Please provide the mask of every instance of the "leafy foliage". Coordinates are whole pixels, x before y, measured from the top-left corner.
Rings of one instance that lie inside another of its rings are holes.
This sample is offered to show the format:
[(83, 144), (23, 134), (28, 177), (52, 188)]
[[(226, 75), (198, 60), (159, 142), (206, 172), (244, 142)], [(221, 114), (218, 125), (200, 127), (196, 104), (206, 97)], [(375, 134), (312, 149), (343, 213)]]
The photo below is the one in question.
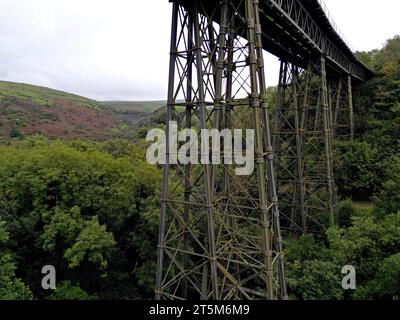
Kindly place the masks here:
[[(155, 261), (155, 248), (157, 236), (157, 211), (159, 199), (160, 174), (156, 168), (150, 166), (143, 160), (145, 156), (135, 156), (139, 151), (135, 146), (122, 153), (115, 150), (121, 150), (117, 142), (97, 145), (85, 142), (49, 142), (41, 138), (32, 138), (12, 146), (0, 146), (0, 215), (7, 223), (10, 234), (11, 248), (18, 258), (18, 272), (38, 297), (44, 298), (49, 296), (41, 288), (41, 267), (50, 263), (56, 267), (58, 280), (80, 283), (79, 287), (90, 295), (96, 294), (100, 298), (132, 298), (146, 297), (153, 291), (148, 285), (154, 277), (154, 268), (148, 269), (149, 261)], [(109, 295), (109, 289), (122, 286), (116, 282), (123, 276), (125, 280), (120, 291)], [(115, 272), (121, 275), (116, 278)]]
[(71, 281), (65, 281), (61, 283), (61, 285), (57, 287), (55, 291), (50, 295), (49, 300), (93, 300), (97, 299), (97, 295), (90, 295), (85, 291), (78, 286), (74, 286)]
[(345, 197), (351, 197), (355, 199), (369, 200), (376, 189), (376, 175), (377, 177), (376, 165), (378, 157), (378, 152), (369, 144), (365, 142), (349, 142), (337, 141), (335, 144), (335, 167), (336, 181), (340, 194)]
[(387, 40), (386, 44), (382, 50), (378, 50), (376, 49), (369, 52), (356, 52), (357, 57), (372, 69), (376, 72), (383, 74), (387, 73), (394, 68), (395, 65), (399, 63), (400, 59), (400, 35), (397, 35), (391, 39)]
[(307, 260), (293, 265), (290, 273), (291, 277), (288, 280), (288, 284), (291, 290), (291, 293), (303, 300), (339, 300), (343, 298), (343, 291), (340, 285), (341, 278), (340, 277), (340, 267), (332, 262), (319, 260)]
[(333, 259), (337, 261), (341, 265), (352, 265), (356, 267), (357, 271), (357, 281), (359, 289), (354, 292), (353, 298), (360, 299), (388, 298), (395, 299), (399, 292), (393, 289), (393, 285), (389, 286), (384, 285), (386, 281), (396, 283), (396, 275), (398, 271), (395, 266), (389, 267), (389, 261), (394, 261), (400, 251), (400, 213), (386, 216), (383, 221), (379, 218), (372, 214), (364, 214), (353, 217), (352, 225), (346, 229), (333, 229), (329, 231), (328, 237)]
[(13, 256), (7, 249), (7, 246), (9, 242), (9, 235), (5, 228), (5, 222), (0, 219), (0, 300), (27, 300), (32, 299), (33, 295), (29, 288), (18, 278), (16, 277), (15, 272), (16, 268)]
[(385, 181), (381, 190), (376, 197), (377, 211), (382, 215), (389, 213), (394, 213), (400, 211), (400, 156), (395, 156), (391, 161), (387, 162), (385, 173), (387, 180)]

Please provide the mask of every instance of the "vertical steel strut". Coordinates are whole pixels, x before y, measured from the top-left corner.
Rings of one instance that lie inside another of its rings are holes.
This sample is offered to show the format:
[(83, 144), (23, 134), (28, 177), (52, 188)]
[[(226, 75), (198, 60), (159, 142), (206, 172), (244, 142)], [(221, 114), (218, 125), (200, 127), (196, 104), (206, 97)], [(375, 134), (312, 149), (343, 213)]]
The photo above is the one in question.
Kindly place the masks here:
[(352, 80), (350, 75), (348, 75), (348, 96), (349, 102), (348, 100), (350, 119), (350, 140), (353, 141), (354, 139), (355, 131), (354, 118), (353, 103), (352, 84)]
[(328, 89), (325, 57), (323, 55), (321, 58), (321, 83), (322, 91), (321, 96), (323, 116), (325, 143), (325, 150), (327, 178), (328, 205), (329, 222), (331, 227), (335, 226), (334, 207), (335, 206), (334, 191), (333, 161), (332, 136), (331, 122), (328, 98)]

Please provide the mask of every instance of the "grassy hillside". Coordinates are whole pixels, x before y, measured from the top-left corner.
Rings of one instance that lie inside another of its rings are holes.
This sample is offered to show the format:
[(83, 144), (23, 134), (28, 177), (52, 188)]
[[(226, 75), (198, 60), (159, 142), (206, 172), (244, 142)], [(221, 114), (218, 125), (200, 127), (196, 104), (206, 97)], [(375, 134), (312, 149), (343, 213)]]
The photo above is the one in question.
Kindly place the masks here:
[(120, 136), (127, 127), (122, 118), (99, 102), (75, 95), (43, 87), (17, 83), (0, 81), (0, 141), (6, 141), (11, 138), (15, 138), (25, 135), (40, 133), (51, 138), (56, 137), (60, 137), (68, 139), (78, 138), (94, 140), (100, 140)]
[(102, 103), (107, 106), (120, 113), (132, 113), (149, 114), (166, 105), (166, 101), (106, 101)]

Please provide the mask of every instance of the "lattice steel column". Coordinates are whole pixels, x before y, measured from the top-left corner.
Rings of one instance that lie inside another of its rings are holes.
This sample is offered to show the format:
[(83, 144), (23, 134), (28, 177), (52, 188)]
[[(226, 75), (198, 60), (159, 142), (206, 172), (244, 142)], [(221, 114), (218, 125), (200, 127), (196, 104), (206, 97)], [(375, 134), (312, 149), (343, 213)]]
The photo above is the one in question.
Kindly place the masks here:
[(328, 98), (328, 92), (324, 57), (319, 61), (310, 61), (307, 71), (290, 63), (281, 62), (277, 101), (274, 124), (274, 150), (276, 154), (276, 166), (278, 177), (278, 189), (283, 221), (283, 227), (293, 231), (305, 233), (309, 230), (313, 232), (322, 232), (327, 226), (332, 224), (335, 201), (335, 188), (333, 172), (332, 129), (332, 117), (331, 102)]
[(348, 75), (348, 100), (350, 119), (350, 140), (353, 141), (354, 139), (355, 132), (354, 117), (353, 103), (352, 84), (352, 79), (350, 75)]
[[(224, 146), (236, 143), (246, 145), (251, 135), (250, 131), (237, 142), (236, 137), (213, 139), (212, 146), (201, 149), (200, 156), (207, 156), (209, 161), (198, 165), (169, 162), (164, 168), (156, 285), (156, 299), (287, 299), (284, 269), (284, 260), (277, 193), (274, 172), (274, 163), (269, 125), (259, 17), (258, 0), (219, 1), (210, 15), (202, 6), (205, 2), (193, 1), (191, 6), (182, 7), (175, 1), (173, 5), (173, 15), (168, 102), (168, 123), (173, 120), (177, 122), (178, 130), (193, 128), (198, 130), (209, 129), (253, 129), (255, 138), (254, 147), (250, 149), (255, 159), (255, 170), (250, 176), (237, 176), (235, 169), (241, 166), (233, 161), (238, 154), (228, 155)], [(176, 154), (178, 150), (167, 148), (167, 154)], [(199, 143), (207, 141), (208, 137), (202, 135)], [(188, 138), (178, 148), (193, 141)], [(212, 150), (218, 150), (217, 155), (209, 155)], [(167, 145), (173, 139), (167, 134)], [(173, 129), (167, 125), (168, 133)], [(219, 26), (212, 21), (220, 21)], [(238, 35), (246, 35), (246, 40)]]
[(327, 180), (328, 202), (328, 209), (330, 226), (334, 227), (335, 223), (334, 211), (335, 209), (335, 192), (333, 166), (333, 150), (332, 141), (333, 143), (332, 134), (332, 123), (331, 116), (332, 112), (329, 108), (328, 93), (328, 89), (325, 57), (321, 56), (321, 69), (320, 73), (321, 77), (321, 85), (322, 89), (321, 98), (323, 116), (325, 143), (325, 149)]
[(306, 195), (303, 172), (304, 167), (303, 158), (303, 132), (301, 116), (305, 116), (301, 113), (300, 101), (303, 88), (299, 84), (300, 73), (299, 68), (292, 64), (281, 61), (277, 100), (278, 104), (275, 110), (274, 151), (277, 157), (277, 164), (281, 207), (283, 218), (287, 221), (286, 226), (295, 231), (307, 232), (307, 214)]
[(333, 106), (333, 136), (335, 139), (346, 140), (354, 140), (354, 127), (355, 129), (354, 120), (353, 100), (352, 87), (352, 80), (350, 75), (345, 75), (347, 76), (342, 76), (338, 79), (330, 79), (329, 84), (332, 93), (331, 100), (334, 101)]
[(334, 108), (334, 113), (332, 126), (333, 130), (332, 134), (335, 139), (339, 134), (338, 131), (339, 120), (339, 116), (341, 111), (341, 105), (343, 98), (343, 94), (344, 90), (343, 85), (343, 79), (341, 76), (338, 80), (333, 78), (330, 82), (331, 92), (331, 97), (332, 105), (335, 104), (333, 110)]

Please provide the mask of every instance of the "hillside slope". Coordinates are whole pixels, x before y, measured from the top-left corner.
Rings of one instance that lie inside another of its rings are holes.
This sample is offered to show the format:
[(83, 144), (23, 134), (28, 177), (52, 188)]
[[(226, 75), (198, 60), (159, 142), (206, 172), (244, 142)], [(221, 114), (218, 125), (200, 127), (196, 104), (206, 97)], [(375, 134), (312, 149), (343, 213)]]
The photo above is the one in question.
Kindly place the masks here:
[(133, 113), (148, 114), (152, 113), (162, 107), (166, 106), (166, 101), (104, 101), (103, 104), (109, 107), (118, 112), (123, 113)]
[(125, 118), (129, 122), (135, 126), (142, 121), (142, 119), (156, 112), (161, 108), (166, 106), (166, 101), (104, 101), (103, 104), (119, 114)]
[(10, 82), (0, 81), (0, 141), (4, 141), (24, 135), (40, 133), (50, 138), (61, 137), (67, 139), (78, 138), (92, 140), (102, 140), (120, 136), (127, 126), (122, 119), (122, 118), (99, 102), (75, 95), (43, 87)]

